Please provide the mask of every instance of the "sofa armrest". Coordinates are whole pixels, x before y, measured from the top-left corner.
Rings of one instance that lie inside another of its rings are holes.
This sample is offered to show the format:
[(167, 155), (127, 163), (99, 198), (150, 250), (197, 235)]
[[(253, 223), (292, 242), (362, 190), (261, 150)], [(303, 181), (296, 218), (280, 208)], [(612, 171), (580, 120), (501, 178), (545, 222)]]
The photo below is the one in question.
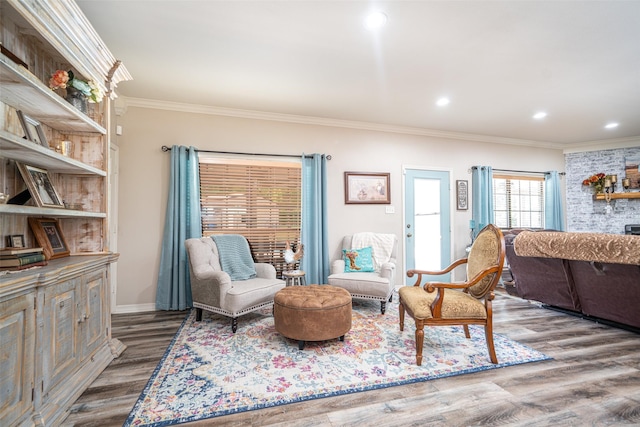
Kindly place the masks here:
[(344, 273), (345, 269), (345, 263), (343, 259), (338, 259), (340, 260), (334, 260), (331, 264), (331, 274), (337, 274)]
[(394, 277), (396, 267), (394, 263), (388, 262), (387, 263), (383, 263), (381, 267), (380, 276), (388, 279), (392, 281)]
[(270, 264), (266, 263), (255, 263), (255, 268), (257, 277), (261, 278), (272, 279), (276, 279), (276, 270), (274, 266)]
[(231, 280), (229, 275), (222, 271), (216, 271), (209, 265), (201, 265), (191, 271), (191, 286), (192, 298), (194, 302), (198, 302), (213, 306), (220, 306), (221, 295), (225, 295), (231, 287)]

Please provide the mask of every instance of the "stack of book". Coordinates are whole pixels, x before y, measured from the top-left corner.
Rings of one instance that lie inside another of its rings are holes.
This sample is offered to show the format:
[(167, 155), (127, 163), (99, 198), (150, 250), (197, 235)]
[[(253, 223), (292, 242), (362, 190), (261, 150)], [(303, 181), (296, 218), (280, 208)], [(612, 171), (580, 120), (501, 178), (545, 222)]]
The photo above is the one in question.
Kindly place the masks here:
[(0, 268), (3, 269), (20, 270), (37, 266), (42, 266), (47, 265), (47, 261), (43, 252), (43, 248), (39, 247), (23, 248), (17, 248), (7, 247), (9, 248), (0, 249)]

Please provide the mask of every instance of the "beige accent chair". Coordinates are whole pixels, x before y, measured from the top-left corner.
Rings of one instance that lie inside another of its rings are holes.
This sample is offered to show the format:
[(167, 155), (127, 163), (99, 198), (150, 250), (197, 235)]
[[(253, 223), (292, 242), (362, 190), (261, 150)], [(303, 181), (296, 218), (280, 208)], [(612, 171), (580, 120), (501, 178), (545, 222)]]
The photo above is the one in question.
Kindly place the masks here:
[(276, 270), (272, 265), (264, 263), (255, 263), (256, 277), (246, 280), (232, 281), (229, 275), (221, 269), (217, 247), (212, 237), (203, 237), (201, 238), (192, 238), (185, 241), (186, 250), (188, 255), (193, 305), (196, 310), (196, 321), (202, 321), (202, 310), (206, 310), (231, 317), (233, 334), (237, 331), (237, 318), (242, 315), (269, 306), (273, 306), (274, 294), (285, 287), (285, 281), (276, 278)]
[[(494, 297), (494, 290), (501, 276), (505, 258), (505, 241), (501, 230), (490, 224), (481, 230), (474, 242), (467, 258), (457, 260), (443, 271), (408, 270), (407, 277), (417, 276), (416, 283), (412, 286), (403, 286), (399, 291), (399, 311), (400, 331), (404, 329), (405, 312), (415, 320), (416, 364), (421, 365), (423, 356), (424, 326), (463, 325), (466, 338), (470, 338), (468, 324), (484, 325), (487, 345), (492, 363), (498, 364), (493, 341), (492, 320), (492, 301)], [(467, 281), (454, 283), (428, 282), (422, 286), (422, 275), (434, 275), (445, 274), (466, 263)]]
[[(362, 299), (379, 300), (381, 303), (381, 314), (385, 313), (387, 301), (391, 302), (395, 286), (396, 256), (397, 258), (397, 237), (393, 235), (393, 241), (389, 260), (381, 264), (379, 271), (371, 272), (345, 272), (345, 261), (341, 258), (333, 261), (331, 265), (330, 273), (327, 284), (345, 289), (351, 294), (352, 298)], [(342, 249), (359, 249), (352, 246), (353, 235), (348, 235), (343, 238), (340, 253), (342, 255)]]

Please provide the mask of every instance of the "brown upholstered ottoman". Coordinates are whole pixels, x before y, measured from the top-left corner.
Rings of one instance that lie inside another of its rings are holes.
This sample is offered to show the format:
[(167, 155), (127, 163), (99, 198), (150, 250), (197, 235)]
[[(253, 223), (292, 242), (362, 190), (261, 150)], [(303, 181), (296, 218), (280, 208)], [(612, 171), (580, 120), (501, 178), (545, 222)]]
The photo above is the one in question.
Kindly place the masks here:
[(344, 342), (344, 335), (351, 329), (352, 313), (351, 309), (352, 301), (350, 293), (344, 289), (327, 285), (310, 285), (306, 286), (295, 286), (283, 288), (274, 295), (274, 314), (275, 328), (281, 335), (298, 341), (299, 350), (303, 349), (306, 341), (322, 341), (337, 338)]

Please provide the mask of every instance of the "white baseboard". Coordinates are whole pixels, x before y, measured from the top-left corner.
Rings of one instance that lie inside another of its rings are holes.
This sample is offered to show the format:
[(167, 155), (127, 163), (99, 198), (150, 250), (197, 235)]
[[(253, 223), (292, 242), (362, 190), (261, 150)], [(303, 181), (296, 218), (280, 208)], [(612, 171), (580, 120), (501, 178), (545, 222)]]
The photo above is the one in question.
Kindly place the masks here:
[(147, 303), (145, 304), (141, 304), (121, 305), (117, 305), (114, 314), (137, 313), (153, 311), (157, 311), (155, 303)]

